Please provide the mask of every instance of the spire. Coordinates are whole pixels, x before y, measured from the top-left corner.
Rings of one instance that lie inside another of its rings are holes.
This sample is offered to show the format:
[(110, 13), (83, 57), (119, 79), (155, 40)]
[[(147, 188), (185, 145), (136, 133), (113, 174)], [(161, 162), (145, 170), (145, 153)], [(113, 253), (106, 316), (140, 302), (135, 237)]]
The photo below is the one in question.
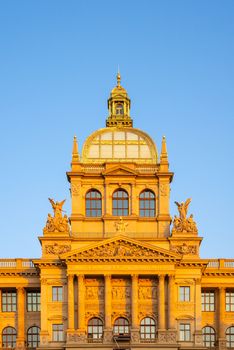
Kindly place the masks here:
[(162, 171), (168, 170), (169, 163), (168, 162), (168, 157), (166, 141), (166, 137), (164, 136), (163, 135), (162, 142), (161, 150), (160, 161), (160, 170), (164, 170)]
[(106, 126), (109, 127), (131, 127), (133, 126), (133, 122), (130, 116), (130, 110), (131, 102), (128, 96), (127, 92), (121, 85), (121, 77), (120, 72), (118, 67), (117, 77), (116, 75), (117, 81), (117, 85), (112, 89), (108, 102), (109, 115), (107, 119), (106, 120)]
[(121, 85), (121, 77), (119, 69), (119, 68), (118, 66), (117, 80), (117, 86), (120, 87)]
[(76, 136), (74, 136), (73, 144), (72, 157), (72, 162), (76, 162), (79, 161), (79, 155), (78, 148), (78, 144)]

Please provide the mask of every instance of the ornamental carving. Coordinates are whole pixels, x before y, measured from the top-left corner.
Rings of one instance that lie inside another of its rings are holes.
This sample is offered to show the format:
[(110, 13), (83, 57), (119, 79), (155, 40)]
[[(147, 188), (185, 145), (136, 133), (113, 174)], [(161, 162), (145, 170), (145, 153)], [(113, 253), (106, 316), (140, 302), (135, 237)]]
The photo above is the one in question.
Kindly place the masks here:
[(60, 202), (56, 202), (52, 199), (48, 198), (52, 206), (54, 213), (54, 217), (50, 214), (48, 214), (46, 225), (44, 229), (43, 230), (44, 234), (47, 234), (53, 232), (65, 232), (69, 233), (70, 232), (70, 228), (67, 215), (62, 215), (63, 210), (62, 209), (63, 206), (65, 202), (65, 200), (64, 200)]
[(180, 203), (176, 202), (175, 203), (177, 206), (179, 212), (179, 216), (178, 218), (175, 214), (173, 222), (172, 234), (175, 233), (185, 233), (189, 232), (192, 233), (196, 233), (198, 232), (197, 227), (192, 214), (187, 218), (187, 215), (188, 207), (191, 201), (191, 199), (190, 198), (185, 201)]
[(88, 300), (93, 299), (91, 300), (96, 300), (103, 299), (104, 297), (104, 287), (92, 286), (86, 286), (86, 292), (85, 290), (86, 299)]
[(118, 286), (120, 287), (112, 287), (112, 299), (126, 299), (130, 298), (131, 292), (130, 287)]
[(88, 320), (95, 317), (96, 318), (101, 318), (99, 319), (104, 320), (104, 314), (101, 312), (100, 312), (89, 311), (85, 312), (85, 318), (87, 322)]
[(116, 241), (112, 241), (108, 243), (104, 243), (103, 245), (96, 246), (83, 251), (77, 252), (67, 257), (68, 261), (70, 259), (74, 260), (74, 259), (83, 261), (90, 260), (95, 260), (99, 261), (103, 260), (108, 261), (140, 261), (144, 260), (151, 261), (162, 259), (164, 261), (170, 259), (176, 259), (175, 257), (168, 252), (168, 253), (161, 252), (151, 248), (145, 247), (133, 242), (129, 242), (123, 239), (119, 239)]
[(177, 246), (171, 245), (171, 250), (179, 254), (186, 255), (190, 254), (191, 255), (197, 255), (197, 246), (192, 245), (188, 245), (185, 243), (181, 244), (183, 245), (179, 245)]
[(123, 233), (121, 232), (125, 232), (126, 228), (128, 225), (128, 223), (124, 222), (122, 217), (120, 217), (119, 221), (115, 222), (116, 232)]
[(159, 186), (161, 196), (167, 196), (169, 191), (168, 185), (166, 184), (160, 184), (160, 188)]
[(156, 299), (157, 295), (157, 291), (156, 287), (140, 286), (138, 290), (138, 295), (139, 299)]
[(71, 246), (69, 245), (59, 245), (56, 243), (52, 245), (46, 245), (45, 248), (45, 253), (48, 254), (52, 254), (57, 255), (65, 253), (70, 251), (71, 250)]
[(78, 196), (80, 191), (80, 184), (72, 184), (71, 187), (71, 192), (73, 196)]

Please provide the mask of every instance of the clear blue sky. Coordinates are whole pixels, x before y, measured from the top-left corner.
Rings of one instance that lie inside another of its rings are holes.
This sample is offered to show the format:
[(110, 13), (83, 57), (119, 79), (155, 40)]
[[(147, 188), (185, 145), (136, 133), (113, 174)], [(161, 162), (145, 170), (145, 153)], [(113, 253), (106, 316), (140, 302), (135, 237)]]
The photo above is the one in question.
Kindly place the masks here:
[(204, 237), (201, 252), (202, 257), (234, 257), (233, 245), (234, 191), (233, 181), (234, 119), (234, 0), (179, 0), (125, 1), (33, 0), (1, 0), (0, 5), (0, 112), (1, 121), (0, 154), (1, 159), (0, 186), (1, 199), (0, 203), (1, 229), (0, 257), (40, 257), (40, 246), (36, 236), (40, 236), (48, 214), (51, 210), (47, 197), (59, 200), (67, 198), (65, 209), (70, 213), (69, 185), (65, 174), (70, 168), (71, 152), (73, 135), (77, 135), (80, 145), (91, 132), (105, 125), (107, 110), (106, 101), (114, 85), (118, 64), (121, 70), (123, 86), (127, 89), (132, 102), (131, 114), (134, 120), (134, 126), (143, 129), (151, 135), (160, 150), (161, 137), (166, 134), (171, 170), (175, 172), (171, 195), (171, 216), (176, 213), (175, 200), (180, 201), (192, 196), (191, 210), (198, 224), (200, 235)]

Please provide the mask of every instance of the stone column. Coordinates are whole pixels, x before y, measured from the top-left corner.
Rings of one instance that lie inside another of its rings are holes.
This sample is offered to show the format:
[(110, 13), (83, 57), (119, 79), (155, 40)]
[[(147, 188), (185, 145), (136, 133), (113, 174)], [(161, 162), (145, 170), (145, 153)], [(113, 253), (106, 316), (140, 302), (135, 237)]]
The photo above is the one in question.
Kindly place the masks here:
[(105, 318), (104, 337), (104, 343), (108, 343), (112, 341), (112, 325), (111, 318), (112, 310), (112, 306), (111, 281), (111, 275), (105, 275), (105, 301)]
[(68, 275), (68, 329), (70, 330), (74, 330), (74, 276), (72, 275)]
[(165, 328), (165, 275), (159, 275), (158, 295), (158, 311), (159, 315), (158, 322), (158, 328), (164, 330)]
[(24, 287), (18, 287), (17, 290), (17, 326), (18, 324), (16, 347), (21, 349), (25, 347), (25, 291)]
[(174, 310), (175, 300), (175, 290), (174, 284), (175, 276), (173, 275), (169, 275), (168, 292), (168, 328), (171, 329), (175, 329), (175, 314)]
[(138, 312), (138, 275), (135, 275), (135, 274), (130, 277), (132, 277), (131, 292), (131, 306), (132, 320), (131, 339), (132, 342), (137, 343), (139, 342), (139, 331)]
[(132, 328), (138, 328), (138, 275), (132, 275), (131, 296), (131, 304), (132, 322)]
[(84, 275), (78, 275), (78, 326), (79, 330), (84, 331), (85, 331), (85, 290), (84, 279)]
[(48, 289), (47, 279), (45, 278), (41, 278), (41, 325), (40, 340), (40, 344), (44, 346), (47, 344), (48, 344), (49, 339), (48, 324), (47, 308), (48, 298), (47, 287)]
[(195, 346), (202, 346), (203, 343), (202, 338), (201, 323), (202, 319), (201, 302), (201, 280), (202, 279), (199, 278), (195, 279), (195, 287), (194, 285), (195, 290), (194, 294), (195, 314), (195, 325), (194, 340)]
[(219, 317), (219, 338), (225, 338), (225, 326), (223, 322), (225, 318), (226, 303), (225, 296), (226, 291), (224, 287), (220, 286), (222, 287), (219, 287), (219, 313), (218, 311)]

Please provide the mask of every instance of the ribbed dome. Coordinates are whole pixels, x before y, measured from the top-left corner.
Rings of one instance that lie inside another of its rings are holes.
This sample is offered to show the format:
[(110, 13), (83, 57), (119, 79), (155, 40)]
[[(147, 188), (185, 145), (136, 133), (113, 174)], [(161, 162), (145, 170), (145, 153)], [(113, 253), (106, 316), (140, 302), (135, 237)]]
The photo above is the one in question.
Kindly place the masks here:
[(132, 162), (156, 164), (158, 159), (156, 147), (152, 139), (144, 132), (138, 129), (130, 127), (116, 127), (106, 128), (100, 129), (91, 134), (86, 140), (83, 146), (82, 153), (82, 163), (89, 163), (120, 162)]

